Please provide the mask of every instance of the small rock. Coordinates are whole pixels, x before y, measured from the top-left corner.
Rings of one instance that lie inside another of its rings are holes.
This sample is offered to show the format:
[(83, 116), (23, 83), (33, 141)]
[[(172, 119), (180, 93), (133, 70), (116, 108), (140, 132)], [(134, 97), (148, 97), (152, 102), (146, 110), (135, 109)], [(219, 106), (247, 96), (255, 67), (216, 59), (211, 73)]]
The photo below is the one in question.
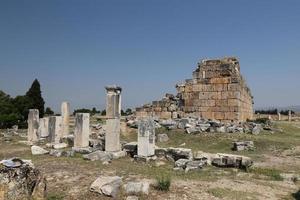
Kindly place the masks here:
[(165, 142), (169, 141), (169, 138), (167, 134), (158, 134), (157, 137), (157, 141), (160, 142)]
[(96, 151), (86, 155), (83, 155), (83, 158), (89, 160), (94, 161), (99, 160), (103, 162), (107, 161), (111, 161), (113, 158), (112, 154), (108, 152), (97, 150), (99, 151)]
[(137, 200), (140, 199), (136, 196), (129, 196), (125, 199), (128, 200)]
[(124, 151), (119, 151), (117, 152), (113, 152), (111, 153), (112, 157), (112, 159), (118, 159), (122, 157), (125, 157), (126, 156), (126, 152)]
[(47, 154), (50, 152), (38, 146), (32, 146), (31, 149), (32, 155), (42, 155)]
[(140, 181), (138, 182), (128, 182), (124, 187), (127, 195), (128, 194), (141, 194), (139, 193), (147, 195), (149, 194), (149, 185), (150, 185), (148, 181)]
[(69, 146), (65, 143), (57, 143), (59, 144), (54, 144), (53, 148), (56, 149), (62, 149), (67, 147)]

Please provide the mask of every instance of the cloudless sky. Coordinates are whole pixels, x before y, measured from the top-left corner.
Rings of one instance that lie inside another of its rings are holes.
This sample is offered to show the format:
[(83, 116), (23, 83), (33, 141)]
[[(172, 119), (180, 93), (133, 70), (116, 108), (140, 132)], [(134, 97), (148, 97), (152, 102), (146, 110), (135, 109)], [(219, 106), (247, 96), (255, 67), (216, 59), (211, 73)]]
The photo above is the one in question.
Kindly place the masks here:
[(167, 92), (175, 93), (175, 84), (191, 77), (199, 61), (204, 58), (215, 58), (227, 56), (236, 56), (240, 59), (241, 71), (252, 91), (256, 107), (300, 105), (300, 67), (299, 63), (300, 49), (300, 0), (230, 0), (226, 1), (214, 0), (192, 0), (186, 1), (176, 0), (45, 0), (0, 0), (0, 89), (12, 96), (21, 95), (26, 92), (35, 78), (40, 81), (46, 105), (59, 112), (61, 101), (68, 100), (74, 108), (85, 107), (103, 109), (105, 104), (105, 85), (117, 84), (123, 87), (122, 99), (123, 107), (132, 107), (160, 99)]

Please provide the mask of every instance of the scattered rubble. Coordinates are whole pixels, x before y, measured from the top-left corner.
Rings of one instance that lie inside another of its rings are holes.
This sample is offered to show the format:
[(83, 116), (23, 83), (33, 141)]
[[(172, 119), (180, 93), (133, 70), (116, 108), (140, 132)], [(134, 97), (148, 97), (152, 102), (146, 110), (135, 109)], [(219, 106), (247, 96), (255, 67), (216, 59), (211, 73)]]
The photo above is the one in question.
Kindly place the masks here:
[[(215, 120), (210, 120), (188, 117), (189, 118), (173, 119), (168, 119), (156, 120), (155, 122), (165, 128), (169, 130), (174, 129), (184, 129), (186, 133), (190, 134), (209, 133), (245, 133), (257, 135), (261, 133), (262, 130), (273, 131), (281, 131), (276, 129), (275, 129), (269, 124), (259, 124), (252, 122), (228, 122), (226, 123)], [(137, 128), (137, 125), (132, 127), (132, 124), (138, 124), (138, 119), (131, 118), (127, 123), (128, 127)]]
[(24, 199), (45, 199), (46, 195), (46, 181), (41, 172), (34, 167), (30, 160), (24, 160), (17, 158), (12, 158), (12, 159), (0, 161), (0, 197), (7, 200)]

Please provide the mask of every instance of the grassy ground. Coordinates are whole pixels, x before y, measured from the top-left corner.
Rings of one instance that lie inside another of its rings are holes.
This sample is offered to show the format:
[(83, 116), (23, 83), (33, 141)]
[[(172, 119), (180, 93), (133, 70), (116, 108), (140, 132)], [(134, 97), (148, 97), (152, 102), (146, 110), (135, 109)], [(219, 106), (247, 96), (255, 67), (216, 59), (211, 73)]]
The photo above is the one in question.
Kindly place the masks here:
[[(216, 153), (232, 153), (244, 155), (251, 157), (258, 165), (253, 167), (249, 172), (245, 172), (234, 169), (225, 169), (213, 167), (207, 167), (199, 172), (190, 172), (188, 173), (173, 171), (173, 164), (165, 161), (165, 165), (157, 167), (155, 163), (145, 164), (135, 163), (128, 157), (113, 161), (110, 165), (104, 165), (100, 162), (92, 162), (83, 160), (81, 155), (77, 154), (74, 158), (56, 158), (48, 155), (36, 156), (31, 156), (30, 147), (16, 143), (22, 138), (16, 137), (10, 142), (1, 141), (0, 150), (0, 159), (16, 156), (26, 159), (31, 159), (36, 166), (43, 172), (48, 180), (48, 199), (110, 199), (99, 195), (89, 192), (89, 185), (101, 174), (122, 176), (125, 182), (132, 179), (148, 179), (154, 182), (156, 178), (162, 175), (171, 177), (171, 187), (169, 192), (156, 191), (153, 187), (148, 197), (141, 196), (141, 199), (296, 199), (299, 188), (299, 183), (292, 183), (284, 181), (280, 173), (287, 173), (300, 174), (300, 159), (297, 157), (300, 152), (294, 152), (289, 156), (282, 156), (283, 152), (290, 150), (300, 145), (300, 123), (292, 123), (282, 122), (275, 125), (284, 131), (274, 133), (264, 132), (257, 136), (246, 134), (211, 134), (188, 135), (179, 130), (168, 131), (163, 129), (158, 130), (157, 133), (167, 133), (171, 140), (165, 143), (158, 143), (157, 146), (164, 147), (177, 147), (184, 143), (186, 148), (190, 148), (194, 151), (200, 150), (205, 152)], [(255, 151), (232, 152), (232, 142), (238, 140), (253, 140), (256, 147)], [(136, 141), (136, 130), (129, 130), (121, 136), (122, 140), (131, 141)], [(118, 199), (124, 199), (125, 196), (122, 191)]]

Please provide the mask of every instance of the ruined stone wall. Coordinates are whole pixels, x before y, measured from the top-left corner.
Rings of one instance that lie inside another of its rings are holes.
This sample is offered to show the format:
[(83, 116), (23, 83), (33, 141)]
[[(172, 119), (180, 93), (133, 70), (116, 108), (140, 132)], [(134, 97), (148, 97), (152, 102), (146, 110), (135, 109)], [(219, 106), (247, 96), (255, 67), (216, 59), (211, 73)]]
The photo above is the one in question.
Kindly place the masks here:
[(136, 116), (139, 117), (152, 116), (164, 119), (175, 118), (177, 118), (177, 114), (178, 104), (177, 106), (178, 99), (173, 96), (175, 95), (170, 94), (166, 94), (166, 95), (162, 100), (158, 101), (153, 101), (152, 104), (147, 104), (142, 107), (138, 108), (136, 108)]
[[(178, 84), (176, 87), (178, 92), (176, 98), (172, 99), (177, 107), (172, 110), (168, 108), (168, 104), (154, 102), (148, 105), (137, 109), (137, 115), (149, 115), (150, 113), (161, 118), (171, 118), (172, 115), (183, 117), (190, 115), (207, 119), (214, 119), (222, 121), (245, 121), (248, 119), (252, 119), (253, 115), (253, 99), (250, 90), (247, 86), (245, 81), (240, 73), (240, 68), (239, 61), (233, 57), (214, 60), (204, 60), (199, 63), (197, 68), (193, 73), (193, 78), (187, 80), (182, 84)], [(167, 102), (168, 98), (164, 98), (163, 102)]]

